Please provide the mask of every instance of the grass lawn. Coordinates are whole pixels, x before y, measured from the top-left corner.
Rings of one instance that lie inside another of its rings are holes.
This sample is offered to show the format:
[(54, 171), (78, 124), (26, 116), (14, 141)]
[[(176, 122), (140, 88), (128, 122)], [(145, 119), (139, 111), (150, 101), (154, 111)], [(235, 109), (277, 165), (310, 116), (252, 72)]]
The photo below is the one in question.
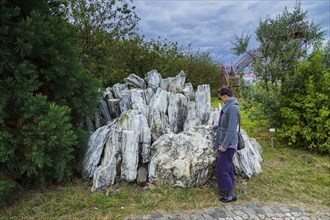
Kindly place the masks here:
[[(118, 219), (131, 215), (137, 215), (148, 214), (165, 211), (198, 209), (207, 207), (222, 206), (218, 199), (217, 192), (214, 182), (198, 188), (177, 188), (169, 186), (156, 186), (149, 190), (145, 190), (135, 184), (121, 183), (119, 188), (111, 188), (106, 191), (90, 192), (92, 182), (76, 179), (69, 184), (61, 185), (54, 185), (44, 190), (25, 191), (13, 205), (1, 209), (0, 219)], [(236, 184), (236, 192), (238, 196), (238, 203), (277, 203), (301, 206), (311, 212), (316, 212), (330, 208), (330, 201), (328, 195), (330, 195), (330, 156), (324, 156), (305, 151), (289, 148), (276, 142), (274, 147), (271, 147), (269, 129), (266, 122), (249, 121), (246, 115), (242, 114), (242, 128), (247, 131), (250, 137), (256, 138), (262, 147), (262, 155), (263, 159), (262, 166), (263, 172), (240, 184)]]

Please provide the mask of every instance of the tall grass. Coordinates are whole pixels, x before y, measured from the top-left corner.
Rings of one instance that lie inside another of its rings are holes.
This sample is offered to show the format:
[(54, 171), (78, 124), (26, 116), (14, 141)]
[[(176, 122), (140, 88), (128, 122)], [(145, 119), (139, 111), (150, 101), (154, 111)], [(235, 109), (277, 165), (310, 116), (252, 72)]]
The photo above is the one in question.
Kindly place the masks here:
[[(204, 186), (196, 188), (179, 188), (168, 186), (155, 186), (147, 190), (135, 184), (121, 183), (119, 187), (113, 187), (106, 190), (93, 193), (90, 192), (92, 182), (75, 179), (72, 183), (64, 185), (55, 185), (45, 190), (32, 190), (24, 192), (19, 200), (12, 205), (1, 209), (0, 219), (118, 219), (122, 219), (127, 216), (133, 216), (154, 213), (195, 209), (201, 209), (206, 207), (223, 206), (219, 201), (214, 179)], [(236, 203), (279, 203), (291, 205), (297, 204), (311, 212), (321, 211), (330, 207), (330, 201), (328, 197), (330, 193), (330, 161), (329, 156), (323, 156), (300, 150), (288, 148), (284, 145), (275, 142), (274, 148), (271, 145), (269, 127), (265, 121), (253, 121), (248, 119), (248, 115), (242, 112), (242, 128), (247, 131), (250, 137), (256, 138), (262, 147), (263, 153), (262, 172), (250, 179), (237, 184), (235, 189), (239, 199)], [(214, 100), (213, 104), (217, 105), (218, 101)]]

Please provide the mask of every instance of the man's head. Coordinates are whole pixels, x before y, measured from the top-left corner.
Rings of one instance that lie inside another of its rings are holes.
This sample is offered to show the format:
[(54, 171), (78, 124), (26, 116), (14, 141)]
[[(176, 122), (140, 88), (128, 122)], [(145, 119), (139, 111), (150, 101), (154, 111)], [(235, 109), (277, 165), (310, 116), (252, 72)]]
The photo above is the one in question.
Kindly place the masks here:
[(227, 95), (228, 97), (232, 97), (233, 95), (231, 88), (232, 87), (224, 86), (219, 89), (218, 90), (218, 95), (220, 96)]
[(222, 88), (218, 89), (218, 93), (219, 99), (226, 103), (229, 99), (229, 98), (233, 96), (233, 95), (232, 91), (230, 87), (224, 86), (225, 87), (220, 87)]

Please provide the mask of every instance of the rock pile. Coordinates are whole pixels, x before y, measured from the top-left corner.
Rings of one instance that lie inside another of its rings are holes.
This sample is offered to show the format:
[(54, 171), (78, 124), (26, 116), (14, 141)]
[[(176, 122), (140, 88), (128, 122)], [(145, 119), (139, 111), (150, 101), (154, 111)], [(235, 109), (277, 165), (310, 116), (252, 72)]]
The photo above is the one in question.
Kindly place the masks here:
[[(207, 130), (204, 126), (217, 124), (220, 109), (211, 109), (210, 85), (199, 85), (195, 92), (191, 83), (186, 83), (185, 73), (181, 71), (176, 77), (162, 78), (161, 74), (154, 70), (147, 73), (144, 80), (135, 74), (128, 75), (123, 84), (116, 84), (105, 90), (103, 99), (99, 104), (99, 111), (95, 115), (95, 120), (86, 119), (86, 129), (91, 132), (87, 150), (83, 159), (82, 174), (83, 178), (93, 178), (92, 191), (105, 188), (114, 184), (117, 176), (129, 182), (136, 181), (141, 184), (148, 182), (186, 187), (199, 186), (205, 184), (211, 176), (217, 155), (214, 149), (214, 131)], [(254, 173), (261, 173), (261, 149), (259, 145), (254, 139), (250, 139), (242, 129), (247, 147), (236, 154), (234, 162), (237, 173), (250, 178)]]

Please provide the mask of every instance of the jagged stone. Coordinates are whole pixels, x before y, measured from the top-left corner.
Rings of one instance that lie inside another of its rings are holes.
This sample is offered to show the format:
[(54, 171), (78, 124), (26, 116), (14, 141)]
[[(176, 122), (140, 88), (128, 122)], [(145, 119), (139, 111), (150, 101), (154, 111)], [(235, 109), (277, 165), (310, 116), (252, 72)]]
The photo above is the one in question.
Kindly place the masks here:
[(98, 189), (103, 189), (110, 185), (113, 185), (117, 174), (117, 165), (120, 164), (121, 159), (121, 155), (119, 154), (121, 145), (117, 144), (122, 142), (121, 141), (122, 139), (122, 135), (121, 131), (115, 128), (114, 124), (111, 125), (113, 126), (109, 126), (109, 137), (112, 137), (107, 139), (106, 145), (104, 151), (104, 155), (102, 159), (101, 165), (97, 166), (93, 175), (93, 185), (91, 189), (91, 191), (95, 191)]
[(115, 84), (112, 86), (114, 98), (121, 99), (122, 97), (122, 92), (126, 90), (127, 90), (127, 84), (122, 84), (118, 83), (116, 84)]
[(193, 89), (193, 85), (190, 83), (186, 83), (184, 86), (183, 90), (182, 91), (184, 95), (188, 98), (188, 101), (195, 101), (195, 94)]
[(148, 120), (151, 131), (152, 140), (154, 141), (155, 140), (162, 135), (169, 132), (170, 131), (169, 127), (168, 114), (167, 116), (168, 101), (168, 97), (170, 93), (162, 89), (158, 88), (157, 92), (156, 93), (151, 100), (149, 106), (149, 115)]
[(144, 90), (144, 94), (147, 106), (148, 104), (149, 106), (152, 97), (154, 96), (155, 92), (152, 88), (148, 88)]
[(250, 178), (254, 175), (252, 174), (257, 174), (261, 172), (262, 171), (261, 166), (262, 159), (261, 154), (261, 148), (258, 142), (254, 139), (249, 137), (245, 131), (241, 128), (241, 133), (243, 137), (245, 144), (245, 148), (241, 150), (236, 152), (234, 156), (233, 161), (235, 169), (235, 173), (240, 175), (244, 177)]
[(146, 117), (137, 110), (129, 110), (121, 115), (113, 126), (109, 129), (108, 136), (101, 165), (96, 168), (93, 178), (92, 192), (98, 189), (102, 189), (114, 183), (116, 175), (118, 174), (118, 170), (120, 170), (121, 179), (131, 182), (136, 180), (139, 161), (139, 153), (141, 148), (142, 163), (147, 163), (150, 159), (150, 146), (151, 142), (150, 131)]
[(112, 118), (116, 118), (119, 117), (119, 116), (121, 112), (119, 104), (121, 101), (121, 99), (107, 99), (107, 101), (109, 108), (110, 115)]
[(184, 124), (184, 131), (187, 131), (197, 126), (200, 126), (202, 123), (199, 117), (198, 116), (196, 106), (196, 102), (194, 101), (190, 101), (188, 104), (188, 112), (186, 120)]
[(83, 159), (82, 164), (82, 177), (85, 178), (91, 178), (94, 174), (96, 168), (99, 163), (103, 150), (104, 146), (107, 141), (109, 136), (108, 135), (110, 131), (110, 129), (113, 124), (111, 124), (97, 129), (90, 137), (88, 143), (88, 147)]
[(105, 122), (106, 124), (108, 121), (112, 121), (112, 117), (111, 119), (109, 108), (107, 102), (105, 100), (101, 100), (99, 103), (99, 107), (101, 115)]
[(140, 77), (135, 74), (131, 74), (126, 78), (125, 77), (124, 82), (129, 86), (131, 87), (129, 88), (138, 88), (142, 89), (146, 88), (146, 84), (144, 80)]
[(156, 70), (153, 70), (149, 72), (145, 75), (145, 79), (147, 83), (149, 88), (153, 89), (154, 92), (158, 91), (157, 90), (160, 86), (161, 80), (162, 82), (162, 77), (160, 73)]
[(131, 96), (130, 94), (131, 99), (131, 103), (134, 103), (139, 111), (147, 117), (148, 117), (149, 111), (149, 109), (146, 103), (145, 97), (144, 95), (144, 91), (142, 90), (136, 89), (132, 89), (130, 90)]
[(176, 133), (183, 131), (184, 124), (186, 120), (187, 114), (187, 107), (188, 101), (186, 97), (182, 94), (175, 94), (171, 93), (169, 97), (168, 113), (169, 123), (169, 127), (171, 132)]
[(150, 156), (151, 134), (150, 127), (149, 129), (147, 117), (137, 110), (130, 110), (120, 115), (122, 116), (118, 119), (118, 123), (117, 123), (119, 127), (125, 130), (129, 130), (133, 131), (136, 136), (137, 134), (137, 140), (136, 140), (139, 146), (139, 150), (141, 150), (141, 153), (142, 163), (146, 163), (149, 162)]
[(175, 93), (181, 93), (184, 87), (185, 83), (185, 75), (183, 71), (182, 71), (175, 77), (169, 77), (161, 81), (161, 88), (164, 90)]
[(119, 103), (119, 108), (121, 112), (124, 112), (129, 110), (131, 105), (130, 93), (128, 92), (122, 92), (121, 95), (122, 97), (120, 102)]
[(202, 124), (204, 124), (208, 121), (210, 112), (211, 110), (211, 105), (210, 86), (207, 84), (203, 84), (205, 85), (199, 85), (195, 94), (196, 107), (197, 113), (200, 119)]

